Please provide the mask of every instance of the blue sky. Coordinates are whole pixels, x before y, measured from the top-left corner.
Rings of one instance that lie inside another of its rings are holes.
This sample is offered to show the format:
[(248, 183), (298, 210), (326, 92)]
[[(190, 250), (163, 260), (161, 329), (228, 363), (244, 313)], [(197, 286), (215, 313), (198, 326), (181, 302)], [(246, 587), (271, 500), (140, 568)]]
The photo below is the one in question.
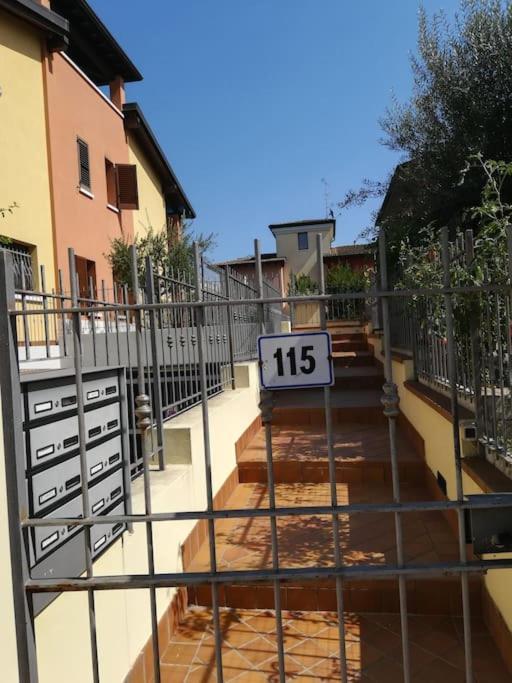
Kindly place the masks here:
[[(144, 82), (128, 86), (128, 99), (139, 101), (198, 214), (194, 229), (218, 234), (218, 246), (212, 255), (216, 260), (251, 254), (254, 237), (259, 237), (266, 252), (275, 249), (268, 223), (325, 216), (325, 178), (331, 203), (340, 199), (349, 188), (358, 186), (362, 177), (384, 179), (397, 162), (397, 157), (378, 143), (381, 136), (378, 124), (393, 91), (403, 100), (410, 93), (411, 81), (408, 54), (416, 48), (418, 2), (414, 0), (227, 0), (150, 0), (144, 3), (122, 0), (92, 0), (92, 5), (144, 75)], [(338, 219), (337, 244), (352, 243), (369, 222), (372, 205), (344, 212)], [(443, 8), (452, 15), (459, 0), (423, 0), (428, 12)]]

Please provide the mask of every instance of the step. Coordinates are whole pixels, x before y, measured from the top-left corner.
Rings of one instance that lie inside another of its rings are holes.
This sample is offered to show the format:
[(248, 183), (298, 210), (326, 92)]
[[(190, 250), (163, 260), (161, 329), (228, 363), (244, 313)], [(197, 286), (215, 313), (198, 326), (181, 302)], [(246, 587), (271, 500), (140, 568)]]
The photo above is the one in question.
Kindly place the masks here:
[[(280, 569), (296, 569), (334, 566), (334, 546), (331, 516), (308, 513), (298, 516), (280, 517), (277, 527)], [(397, 561), (394, 515), (368, 512), (340, 516), (340, 543), (345, 566), (359, 567), (395, 565)], [(252, 519), (223, 519), (216, 522), (216, 551), (218, 571), (239, 571), (271, 569), (272, 562), (270, 522), (265, 516)], [(427, 566), (438, 563), (459, 561), (458, 542), (442, 512), (429, 511), (402, 514), (404, 558), (408, 566)], [(456, 577), (434, 577), (429, 574), (407, 579), (410, 613), (460, 615), (462, 610), (460, 580)], [(376, 580), (344, 581), (347, 609), (381, 612), (398, 611), (398, 588), (396, 579)], [(283, 605), (290, 609), (332, 609), (335, 604), (335, 585), (331, 579), (304, 581), (297, 580), (282, 587)], [(276, 507), (286, 508), (311, 505), (330, 505), (330, 486), (324, 483), (308, 484), (276, 484)], [(243, 584), (225, 586), (218, 598), (225, 607), (270, 608), (273, 600), (272, 587), (264, 584), (255, 591), (253, 585)], [(339, 503), (373, 503), (392, 500), (392, 485), (388, 482), (375, 481), (369, 487), (367, 483), (341, 483), (336, 486)], [(224, 506), (233, 509), (254, 509), (268, 507), (268, 494), (266, 486), (257, 484), (239, 484)], [(182, 549), (185, 571), (203, 572), (210, 570), (209, 547), (206, 538), (195, 552), (191, 547)], [(432, 500), (424, 484), (401, 483), (402, 500)], [(189, 599), (191, 603), (209, 606), (212, 593), (209, 584), (190, 588)], [(471, 578), (471, 598), (476, 615), (481, 605), (481, 580), (479, 576)]]
[[(407, 605), (409, 614), (420, 615), (461, 617), (463, 613), (460, 580), (456, 577), (422, 577), (407, 581)], [(383, 614), (387, 613), (398, 614), (400, 609), (398, 581), (391, 579), (373, 581), (345, 581), (343, 592), (345, 610)], [(316, 611), (336, 611), (336, 586), (334, 581), (325, 580), (304, 583), (292, 582), (283, 584), (280, 591), (282, 609)], [(259, 582), (256, 591), (254, 584), (223, 585), (219, 589), (219, 605), (226, 608), (245, 609), (273, 609), (275, 605), (274, 591), (272, 583)], [(204, 607), (212, 607), (211, 586), (207, 583), (188, 588), (189, 604)], [(471, 577), (469, 582), (471, 611), (472, 616), (478, 617), (482, 615), (481, 595), (482, 585), (480, 577)]]
[(366, 341), (361, 341), (344, 340), (340, 341), (332, 341), (332, 348), (333, 352), (350, 352), (369, 351), (369, 347)]
[[(325, 404), (324, 391), (320, 389), (304, 389), (300, 390), (276, 392), (276, 401), (272, 416), (273, 424), (283, 426), (316, 426), (325, 425)], [(335, 388), (331, 392), (331, 409), (333, 424), (337, 425), (349, 422), (383, 424), (386, 420), (381, 402), (382, 391), (375, 389), (351, 389), (347, 391)]]
[[(223, 673), (226, 681), (275, 681), (279, 680), (278, 649), (276, 635), (276, 612), (272, 609), (242, 609), (230, 610), (221, 608), (219, 612)], [(282, 618), (285, 680), (306, 683), (316, 681), (332, 682), (340, 680), (340, 647), (337, 615), (335, 611), (324, 612), (285, 610), (280, 613)], [(403, 681), (402, 661), (401, 621), (398, 614), (367, 613), (346, 609), (344, 619), (347, 677), (348, 681)], [(162, 681), (207, 683), (216, 680), (216, 653), (212, 610), (190, 607), (182, 617), (179, 624), (169, 629), (162, 628), (160, 674)], [(450, 681), (454, 683), (464, 680), (464, 643), (462, 618), (440, 617), (409, 614), (410, 663), (414, 681)], [(491, 680), (495, 683), (510, 681), (510, 675), (482, 618), (472, 619), (473, 645), (478, 681)], [(152, 664), (152, 645), (149, 641), (126, 683), (153, 683)], [(493, 672), (489, 678), (478, 677), (479, 672)]]
[(382, 370), (376, 366), (343, 367), (335, 366), (335, 387), (341, 390), (356, 389), (373, 389), (377, 390), (382, 389), (385, 380), (382, 374)]
[(366, 351), (334, 351), (333, 354), (334, 367), (373, 367), (377, 365), (373, 352), (364, 350)]
[[(347, 423), (336, 428), (333, 433), (333, 452), (336, 463), (336, 482), (341, 483), (361, 483), (392, 482), (388, 425), (366, 425)], [(294, 428), (272, 427), (272, 451), (274, 479), (276, 483), (324, 483), (329, 481), (329, 472), (325, 428), (307, 428), (302, 425)], [(260, 429), (237, 458), (239, 483), (267, 483), (267, 471), (265, 429)], [(415, 446), (399, 428), (396, 436), (399, 476), (401, 482), (421, 483), (425, 481), (425, 463), (422, 455), (415, 450)]]

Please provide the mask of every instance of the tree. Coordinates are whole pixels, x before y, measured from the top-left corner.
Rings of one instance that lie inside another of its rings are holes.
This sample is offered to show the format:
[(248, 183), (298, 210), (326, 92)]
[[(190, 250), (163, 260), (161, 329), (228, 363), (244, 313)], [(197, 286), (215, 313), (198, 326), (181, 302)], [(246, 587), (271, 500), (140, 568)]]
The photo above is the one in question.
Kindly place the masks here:
[[(166, 273), (173, 271), (190, 280), (193, 274), (193, 244), (197, 241), (200, 252), (203, 256), (216, 246), (216, 237), (214, 233), (205, 234), (201, 233), (197, 234), (192, 232), (190, 222), (184, 225), (181, 238), (169, 246), (166, 228), (155, 230), (149, 225), (144, 235), (135, 237), (134, 244), (137, 248), (137, 256), (139, 281), (142, 285), (145, 281), (146, 257), (151, 257), (155, 272)], [(123, 236), (111, 239), (109, 252), (105, 255), (112, 269), (115, 282), (122, 285), (132, 286), (130, 249), (131, 243)]]
[[(484, 159), (512, 160), (512, 3), (508, 0), (462, 0), (460, 10), (451, 25), (443, 11), (429, 19), (424, 9), (420, 10), (418, 48), (418, 54), (412, 57), (413, 91), (408, 103), (393, 101), (380, 122), (384, 133), (383, 144), (392, 150), (401, 153), (406, 164), (401, 167), (401, 184), (409, 188), (409, 201), (398, 202), (388, 209), (383, 222), (389, 235), (388, 241), (397, 244), (407, 234), (413, 242), (426, 226), (432, 230), (446, 223), (454, 228), (464, 220), (471, 223), (469, 208), (477, 204), (486, 180), (480, 165), (464, 175), (464, 182), (459, 182), (468, 157), (479, 154)], [(363, 198), (369, 187), (367, 183), (360, 191), (352, 192), (353, 202)], [(376, 194), (382, 194), (382, 186), (375, 186)]]

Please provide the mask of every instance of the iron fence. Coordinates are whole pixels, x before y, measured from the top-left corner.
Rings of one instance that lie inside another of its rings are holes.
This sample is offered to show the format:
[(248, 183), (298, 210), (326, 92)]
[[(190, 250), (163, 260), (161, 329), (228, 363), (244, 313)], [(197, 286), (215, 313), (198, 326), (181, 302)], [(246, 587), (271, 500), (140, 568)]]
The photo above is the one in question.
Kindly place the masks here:
[[(496, 457), (507, 462), (512, 455), (512, 337), (511, 298), (509, 289), (486, 293), (485, 287), (491, 286), (491, 277), (484, 270), (482, 288), (465, 297), (454, 297), (455, 388), (460, 402), (474, 412), (479, 441), (491, 450)], [(447, 395), (451, 389), (446, 311), (440, 297), (426, 297), (419, 294), (407, 301), (401, 298), (391, 301), (390, 308), (391, 342), (394, 347), (409, 353), (414, 362), (414, 372), (418, 380)], [(472, 230), (460, 234), (448, 245), (450, 285), (463, 287), (467, 280), (467, 271), (471, 266), (477, 253)], [(441, 249), (431, 251), (429, 256), (434, 267), (441, 267)]]
[[(204, 302), (220, 304), (234, 298), (241, 300), (237, 307), (211, 306), (205, 310), (203, 325), (206, 393), (211, 397), (234, 385), (234, 363), (255, 358), (257, 336), (261, 331), (258, 307), (253, 302), (257, 297), (256, 285), (240, 280), (228, 267), (220, 269), (201, 258), (198, 281), (192, 265), (185, 270), (165, 269), (154, 266), (149, 258), (141, 269), (135, 250), (132, 250), (132, 286), (122, 285), (107, 289), (103, 280), (98, 288), (90, 281), (88, 298), (78, 296), (82, 364), (84, 368), (99, 368), (113, 365), (126, 367), (129, 406), (132, 477), (142, 472), (142, 449), (136, 426), (135, 397), (142, 372), (150, 397), (152, 429), (151, 439), (158, 439), (157, 455), (162, 468), (163, 423), (201, 402), (201, 392), (197, 312), (191, 304), (197, 300), (199, 291)], [(76, 322), (69, 311), (73, 304), (71, 285), (66, 290), (62, 273), (58, 273), (58, 290), (45, 291), (45, 273), (41, 269), (42, 291), (15, 288), (16, 308), (21, 314), (15, 319), (19, 361), (23, 370), (74, 367), (73, 327)], [(266, 332), (280, 332), (285, 317), (281, 304), (265, 305), (264, 318)], [(134, 304), (159, 306), (156, 313), (146, 308), (137, 315), (129, 308)], [(264, 281), (263, 286), (267, 297), (279, 294), (270, 284)], [(142, 364), (137, 361), (137, 341), (140, 337)], [(70, 282), (77, 282), (76, 272), (70, 264)], [(180, 304), (166, 310), (167, 303)]]
[[(300, 505), (293, 509), (277, 507), (273, 474), (272, 396), (263, 393), (261, 406), (265, 432), (269, 505), (261, 509), (223, 510), (214, 509), (209, 424), (209, 387), (209, 365), (229, 367), (228, 356), (217, 356), (210, 338), (222, 324), (222, 311), (233, 325), (257, 325), (263, 330), (272, 323), (272, 308), (309, 301), (320, 307), (322, 330), (327, 326), (325, 306), (334, 301), (365, 300), (369, 293), (324, 294), (322, 240), (317, 239), (317, 259), (321, 275), (320, 291), (309, 298), (265, 296), (259, 252), (256, 248), (257, 274), (254, 297), (239, 299), (227, 274), (227, 297), (218, 283), (210, 288), (202, 286), (200, 259), (196, 248), (193, 291), (183, 277), (160, 275), (166, 280), (155, 291), (154, 278), (148, 263), (145, 299), (138, 294), (136, 260), (132, 270), (135, 296), (131, 299), (125, 291), (123, 303), (79, 301), (73, 272), (74, 256), (70, 253), (71, 299), (59, 294), (43, 312), (13, 307), (14, 287), (5, 258), (0, 259), (0, 347), (4, 361), (0, 370), (5, 447), (10, 456), (23, 460), (23, 450), (17, 425), (22, 423), (17, 352), (17, 321), (39, 316), (56, 316), (61, 322), (60, 348), (71, 326), (72, 363), (79, 387), (85, 363), (101, 361), (114, 350), (114, 359), (127, 360), (135, 375), (132, 400), (137, 407), (134, 436), (140, 439), (145, 505), (144, 513), (105, 518), (93, 515), (85, 499), (82, 518), (29, 519), (16, 494), (20, 486), (13, 467), (8, 474), (8, 501), (13, 559), (14, 592), (21, 682), (37, 682), (37, 662), (31, 599), (34, 594), (77, 591), (87, 593), (93, 682), (100, 682), (95, 597), (98, 591), (149, 589), (150, 595), (154, 681), (160, 682), (160, 653), (156, 600), (156, 588), (207, 584), (211, 585), (216, 674), (219, 683), (223, 682), (223, 636), (219, 616), (219, 588), (225, 584), (273, 582), (277, 643), (277, 677), (281, 683), (286, 682), (286, 657), (280, 598), (281, 587), (289, 582), (329, 579), (336, 581), (340, 673), (342, 680), (348, 681), (344, 597), (345, 582), (390, 578), (398, 580), (404, 682), (411, 683), (407, 581), (454, 574), (460, 577), (463, 611), (466, 682), (473, 683), (473, 669), (469, 575), (512, 565), (510, 558), (469, 561), (466, 548), (466, 509), (510, 507), (510, 498), (504, 497), (478, 501), (464, 498), (459, 430), (457, 362), (453, 299), (478, 294), (484, 298), (502, 297), (511, 287), (512, 268), (504, 285), (489, 284), (484, 287), (454, 287), (450, 281), (448, 241), (445, 234), (442, 246), (443, 283), (429, 290), (388, 290), (385, 239), (380, 237), (380, 289), (371, 294), (381, 302), (385, 361), (384, 410), (389, 426), (393, 501), (385, 504), (340, 504), (337, 498), (331, 388), (323, 389), (330, 496), (328, 505)], [(393, 380), (389, 305), (394, 298), (413, 299), (417, 296), (442, 300), (446, 324), (446, 355), (454, 434), (453, 465), (457, 492), (454, 501), (402, 501), (397, 452), (396, 423), (399, 413), (397, 387)], [(205, 509), (153, 514), (150, 464), (162, 456), (160, 439), (149, 441), (144, 435), (152, 431), (161, 383), (155, 368), (168, 359), (172, 366), (196, 365), (203, 421), (204, 460), (207, 500)], [(27, 568), (25, 553), (28, 529), (66, 524), (83, 527), (88, 559), (91, 555), (89, 528), (114, 521), (146, 527), (147, 572), (135, 575), (95, 576), (89, 558), (85, 577), (32, 578)], [(210, 560), (210, 571), (170, 573), (155, 571), (152, 525), (187, 519), (207, 519)], [(226, 517), (254, 519), (259, 516), (268, 517), (272, 533), (271, 564), (263, 569), (222, 571), (217, 568), (215, 522)], [(458, 518), (459, 559), (450, 562), (408, 564), (404, 558), (403, 517), (408, 512), (454, 509)], [(322, 514), (331, 516), (335, 549), (334, 561), (320, 566), (281, 567), (277, 522), (291, 515), (303, 517)], [(394, 516), (397, 561), (393, 563), (356, 565), (345, 563), (340, 542), (340, 515), (364, 515), (377, 512)], [(192, 359), (180, 361), (169, 353), (168, 330), (178, 330), (179, 335), (187, 334), (185, 346), (192, 350)], [(247, 320), (240, 321), (229, 313), (247, 306)], [(86, 467), (85, 442), (81, 439), (80, 457), (83, 471)], [(173, 287), (181, 288), (182, 294), (167, 298)], [(115, 317), (125, 317), (122, 332)], [(233, 333), (233, 358), (237, 351), (237, 340)], [(248, 343), (242, 352), (255, 353)], [(83, 420), (83, 406), (78, 405), (79, 418)], [(150, 385), (155, 389), (151, 399), (147, 393)], [(88, 319), (89, 327), (84, 331), (83, 318)], [(103, 333), (95, 324), (102, 319)]]

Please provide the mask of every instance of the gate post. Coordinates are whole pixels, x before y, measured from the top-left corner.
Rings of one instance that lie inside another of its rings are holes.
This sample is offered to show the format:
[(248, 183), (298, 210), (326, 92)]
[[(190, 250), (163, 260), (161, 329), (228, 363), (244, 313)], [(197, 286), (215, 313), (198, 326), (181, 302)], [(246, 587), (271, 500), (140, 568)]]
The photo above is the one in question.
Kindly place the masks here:
[(23, 462), (23, 449), (20, 380), (19, 373), (17, 348), (16, 319), (10, 319), (8, 306), (15, 307), (15, 298), (12, 256), (1, 250), (0, 255), (0, 356), (3, 360), (0, 364), (0, 382), (5, 470), (6, 503), (12, 586), (12, 593), (17, 649), (17, 660), (19, 683), (37, 683), (38, 679), (33, 610), (31, 596), (27, 595), (24, 585), (30, 576), (25, 543), (21, 523), (28, 515), (23, 479), (18, 476), (18, 462)]
[[(157, 317), (155, 311), (150, 309), (149, 313), (150, 323), (150, 332), (152, 363), (154, 402), (154, 416), (156, 420), (157, 441), (158, 465), (161, 471), (165, 469), (165, 462), (163, 446), (163, 425), (162, 398), (160, 376), (160, 364), (158, 358), (158, 354), (156, 332)], [(148, 304), (154, 304), (156, 300), (154, 289), (154, 276), (153, 265), (151, 257), (147, 255), (146, 260), (146, 295)], [(162, 364), (166, 363), (162, 353)]]

